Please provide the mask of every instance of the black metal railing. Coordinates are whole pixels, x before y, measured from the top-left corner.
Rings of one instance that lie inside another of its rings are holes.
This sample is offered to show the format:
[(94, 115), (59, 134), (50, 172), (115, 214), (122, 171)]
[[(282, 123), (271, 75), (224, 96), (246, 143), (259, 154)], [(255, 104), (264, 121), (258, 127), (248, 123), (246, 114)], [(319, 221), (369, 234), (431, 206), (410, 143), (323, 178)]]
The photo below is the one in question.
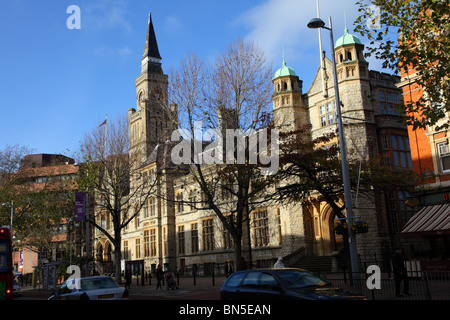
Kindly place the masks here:
[(348, 274), (338, 273), (319, 274), (323, 279), (328, 281), (334, 286), (351, 291), (358, 291), (370, 300), (446, 300), (450, 299), (450, 272), (443, 272), (421, 271), (420, 276), (410, 277), (407, 278), (409, 289), (406, 295), (404, 291), (404, 281), (400, 281), (400, 290), (397, 296), (396, 287), (396, 281), (392, 274), (390, 276), (386, 273), (382, 273), (378, 279), (374, 279), (370, 274), (360, 273), (358, 277), (352, 277)]

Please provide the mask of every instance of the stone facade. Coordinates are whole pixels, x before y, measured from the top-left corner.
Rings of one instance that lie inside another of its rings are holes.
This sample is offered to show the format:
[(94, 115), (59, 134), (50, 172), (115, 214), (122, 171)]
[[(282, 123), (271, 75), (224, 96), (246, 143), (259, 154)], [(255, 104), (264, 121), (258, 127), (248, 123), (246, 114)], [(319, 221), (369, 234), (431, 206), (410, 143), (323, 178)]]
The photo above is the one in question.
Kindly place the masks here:
[[(138, 152), (142, 154), (142, 174), (151, 178), (158, 171), (157, 193), (165, 195), (163, 201), (156, 193), (136, 219), (123, 233), (123, 258), (128, 261), (142, 260), (146, 271), (154, 270), (158, 264), (182, 271), (196, 269), (203, 274), (213, 270), (221, 272), (225, 261), (233, 258), (233, 251), (228, 234), (213, 212), (194, 209), (188, 205), (180, 205), (176, 200), (195, 201), (202, 197), (192, 176), (168, 164), (167, 158), (171, 146), (166, 143), (168, 130), (173, 128), (158, 117), (164, 110), (158, 110), (162, 104), (156, 102), (161, 96), (153, 89), (167, 83), (167, 76), (162, 73), (159, 59), (144, 57), (142, 63), (142, 72), (136, 81), (137, 97), (137, 110), (129, 109), (130, 143), (130, 153)], [(394, 157), (391, 152), (393, 148), (392, 136), (407, 137), (407, 127), (399, 122), (398, 106), (402, 104), (401, 92), (395, 85), (397, 77), (374, 71), (369, 71), (368, 64), (363, 57), (363, 44), (342, 44), (336, 48), (337, 71), (349, 158), (366, 159), (383, 152), (392, 166), (408, 167), (408, 150), (397, 150), (402, 152), (403, 160)], [(277, 204), (253, 210), (249, 226), (245, 226), (243, 245), (244, 258), (249, 262), (250, 252), (254, 267), (271, 267), (279, 256), (285, 257), (297, 252), (310, 256), (329, 256), (342, 250), (342, 239), (334, 235), (333, 226), (336, 216), (328, 204), (316, 197), (306, 207), (299, 204)], [(311, 139), (337, 129), (337, 123), (332, 66), (330, 60), (324, 59), (325, 71), (319, 70), (308, 92), (303, 93), (302, 82), (292, 69), (287, 73), (278, 72), (274, 78), (273, 108), (275, 123), (287, 125), (290, 129), (311, 124)], [(386, 195), (374, 195), (370, 199), (361, 197), (353, 204), (355, 219), (365, 219), (370, 225), (369, 233), (357, 236), (357, 246), (361, 261), (373, 262), (374, 256), (380, 262), (391, 244), (390, 235), (390, 217), (396, 209), (393, 205), (389, 210)], [(144, 66), (149, 63), (153, 63), (152, 68)]]

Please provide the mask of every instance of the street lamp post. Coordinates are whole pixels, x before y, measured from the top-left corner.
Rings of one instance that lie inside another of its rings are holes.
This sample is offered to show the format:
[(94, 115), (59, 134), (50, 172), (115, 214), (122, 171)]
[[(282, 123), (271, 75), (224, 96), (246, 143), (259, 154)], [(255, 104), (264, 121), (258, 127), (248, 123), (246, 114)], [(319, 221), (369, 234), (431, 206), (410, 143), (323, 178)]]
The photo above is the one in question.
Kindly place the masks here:
[[(86, 240), (85, 238), (86, 244), (85, 248), (86, 254), (86, 265), (85, 276), (88, 277), (89, 275), (89, 241), (90, 237), (89, 232), (89, 186), (86, 193), (85, 191), (85, 208), (84, 206), (85, 212), (85, 230)], [(81, 165), (77, 163), (73, 164), (78, 167), (82, 166)]]
[(354, 281), (355, 280), (358, 292), (360, 287), (359, 280), (359, 271), (357, 259), (357, 252), (356, 248), (355, 235), (351, 227), (353, 221), (352, 212), (351, 193), (349, 173), (347, 158), (347, 153), (341, 113), (341, 105), (339, 95), (338, 83), (336, 66), (334, 44), (332, 25), (331, 17), (329, 17), (329, 27), (325, 27), (325, 22), (319, 18), (315, 18), (310, 21), (307, 26), (312, 29), (324, 28), (330, 31), (330, 38), (331, 42), (333, 73), (335, 94), (338, 124), (341, 160), (341, 164), (344, 190), (345, 206), (347, 215), (348, 233), (348, 237), (351, 267)]

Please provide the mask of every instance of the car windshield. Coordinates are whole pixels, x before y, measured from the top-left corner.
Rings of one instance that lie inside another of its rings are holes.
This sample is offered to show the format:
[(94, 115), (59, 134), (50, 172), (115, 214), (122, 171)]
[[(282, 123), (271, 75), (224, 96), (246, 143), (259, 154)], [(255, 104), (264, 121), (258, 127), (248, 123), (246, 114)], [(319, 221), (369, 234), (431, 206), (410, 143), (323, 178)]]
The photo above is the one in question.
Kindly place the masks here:
[(287, 271), (285, 272), (280, 272), (277, 274), (286, 287), (292, 289), (298, 289), (308, 287), (313, 287), (326, 286), (327, 284), (325, 281), (314, 275), (310, 273), (306, 272)]
[(81, 279), (81, 289), (82, 291), (91, 290), (95, 290), (105, 288), (114, 288), (118, 287), (117, 283), (111, 278), (94, 278), (92, 279)]

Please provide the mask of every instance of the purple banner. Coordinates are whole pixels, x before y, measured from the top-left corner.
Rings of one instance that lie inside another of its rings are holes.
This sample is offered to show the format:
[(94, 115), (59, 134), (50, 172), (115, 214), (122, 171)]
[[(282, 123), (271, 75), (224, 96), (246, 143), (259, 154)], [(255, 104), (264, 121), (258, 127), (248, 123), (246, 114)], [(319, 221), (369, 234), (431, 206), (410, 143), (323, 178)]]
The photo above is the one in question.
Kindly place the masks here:
[(75, 194), (75, 220), (77, 221), (81, 221), (85, 220), (86, 197), (86, 194), (81, 192), (79, 192)]

